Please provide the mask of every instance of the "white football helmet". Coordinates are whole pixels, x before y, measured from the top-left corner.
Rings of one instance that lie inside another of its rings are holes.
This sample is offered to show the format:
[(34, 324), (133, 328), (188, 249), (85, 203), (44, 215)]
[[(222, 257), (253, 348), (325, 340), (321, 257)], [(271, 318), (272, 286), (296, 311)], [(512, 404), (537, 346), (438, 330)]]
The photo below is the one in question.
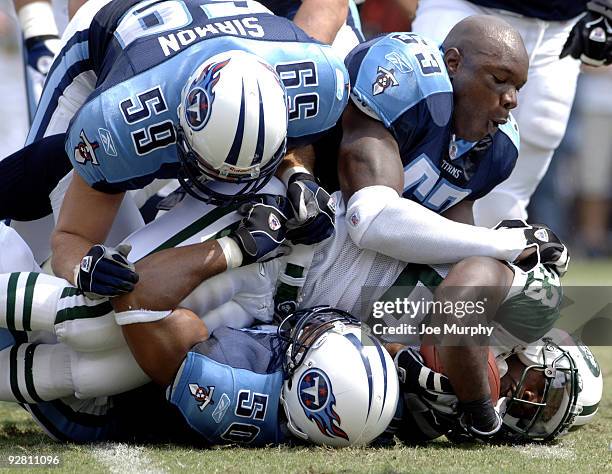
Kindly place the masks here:
[[(226, 203), (237, 196), (254, 193), (261, 189), (272, 176), (285, 153), (288, 118), (285, 89), (277, 73), (268, 63), (254, 54), (239, 50), (230, 50), (213, 56), (198, 66), (183, 88), (178, 113), (177, 141), (179, 158), (182, 164), (178, 179), (187, 191), (198, 199), (219, 204)], [(211, 189), (209, 181), (222, 181), (234, 183), (246, 183), (241, 189), (230, 195)]]
[[(570, 428), (588, 423), (596, 414), (603, 390), (603, 381), (600, 368), (589, 348), (560, 329), (552, 329), (540, 340), (515, 354), (525, 367), (510, 396), (501, 398), (498, 405), (503, 419), (503, 431), (505, 436), (514, 440), (533, 440), (548, 441), (566, 433)], [(532, 371), (538, 372), (543, 382), (539, 390), (540, 396), (539, 400), (525, 400), (520, 397), (527, 379)]]
[(377, 340), (362, 332), (360, 321), (343, 311), (327, 307), (318, 307), (311, 309), (298, 311), (284, 320), (279, 327), (279, 335), (288, 342), (285, 360), (286, 380), (282, 390), (281, 399), (288, 421), (287, 427), (293, 435), (317, 444), (333, 446), (365, 445), (377, 437), (387, 428), (395, 413), (399, 395), (399, 384), (396, 369), (390, 356)]

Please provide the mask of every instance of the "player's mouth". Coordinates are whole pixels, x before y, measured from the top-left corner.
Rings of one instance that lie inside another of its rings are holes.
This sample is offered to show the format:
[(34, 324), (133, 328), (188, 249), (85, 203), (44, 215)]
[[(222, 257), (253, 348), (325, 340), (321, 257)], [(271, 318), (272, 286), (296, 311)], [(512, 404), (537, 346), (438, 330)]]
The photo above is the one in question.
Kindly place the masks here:
[(498, 129), (500, 125), (507, 123), (508, 119), (506, 118), (497, 118), (489, 120), (488, 125), (488, 131), (490, 134), (494, 133)]

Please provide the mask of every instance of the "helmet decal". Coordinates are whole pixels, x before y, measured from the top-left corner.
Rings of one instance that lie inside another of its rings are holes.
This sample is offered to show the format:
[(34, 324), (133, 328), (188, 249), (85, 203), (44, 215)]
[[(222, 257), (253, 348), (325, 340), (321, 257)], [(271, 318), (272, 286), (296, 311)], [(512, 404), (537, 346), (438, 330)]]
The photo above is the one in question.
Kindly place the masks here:
[(185, 112), (185, 118), (190, 127), (194, 130), (201, 130), (206, 124), (211, 114), (212, 106), (214, 99), (214, 87), (220, 79), (220, 70), (229, 63), (230, 59), (227, 60), (216, 63), (210, 64), (202, 71), (191, 85), (191, 89), (187, 95), (184, 106)]
[(348, 435), (340, 428), (341, 420), (339, 415), (335, 412), (334, 408), (336, 401), (329, 378), (321, 369), (310, 369), (303, 373), (298, 383), (298, 397), (305, 414), (309, 420), (314, 421), (320, 431), (325, 435), (331, 437), (339, 437), (348, 440)]
[(242, 85), (241, 100), (240, 109), (237, 126), (233, 141), (231, 147), (225, 160), (225, 163), (229, 165), (236, 165), (239, 157), (244, 135), (245, 121), (245, 109), (246, 105), (245, 100), (244, 79)]
[[(364, 347), (359, 339), (353, 333), (349, 333), (344, 335), (353, 345), (357, 350), (362, 360), (363, 365), (366, 372), (368, 383), (368, 411), (367, 416), (369, 416), (372, 404), (373, 387), (372, 372), (370, 362), (367, 356), (364, 351)], [(385, 389), (386, 392), (386, 386)]]
[(260, 163), (263, 156), (265, 140), (265, 120), (264, 113), (263, 100), (260, 87), (258, 81), (259, 108), (259, 123), (257, 141), (256, 145), (255, 152), (252, 163), (256, 164)]
[(586, 364), (594, 377), (598, 377), (601, 373), (600, 367), (592, 353), (589, 348), (585, 345), (579, 339), (576, 342), (577, 347), (583, 358)]

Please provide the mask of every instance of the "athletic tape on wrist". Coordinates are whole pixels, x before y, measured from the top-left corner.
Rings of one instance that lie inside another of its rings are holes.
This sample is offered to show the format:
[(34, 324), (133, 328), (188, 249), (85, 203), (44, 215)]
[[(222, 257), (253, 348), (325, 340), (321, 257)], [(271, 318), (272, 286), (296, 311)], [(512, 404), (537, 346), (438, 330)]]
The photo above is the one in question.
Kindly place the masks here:
[(131, 310), (115, 313), (115, 319), (118, 325), (126, 325), (131, 324), (153, 322), (161, 320), (172, 314), (172, 310), (158, 311), (153, 311), (140, 309), (138, 310)]
[(24, 37), (26, 40), (34, 37), (52, 35), (58, 36), (58, 32), (52, 8), (50, 3), (45, 1), (38, 1), (23, 6), (18, 13), (18, 18)]
[(233, 239), (229, 237), (223, 237), (217, 240), (223, 252), (226, 259), (226, 263), (228, 269), (240, 267), (243, 261), (243, 255), (241, 250), (237, 243)]
[(288, 169), (282, 173), (281, 180), (285, 185), (287, 188), (289, 180), (291, 176), (297, 173), (303, 173), (312, 174), (309, 170), (302, 166), (295, 166)]

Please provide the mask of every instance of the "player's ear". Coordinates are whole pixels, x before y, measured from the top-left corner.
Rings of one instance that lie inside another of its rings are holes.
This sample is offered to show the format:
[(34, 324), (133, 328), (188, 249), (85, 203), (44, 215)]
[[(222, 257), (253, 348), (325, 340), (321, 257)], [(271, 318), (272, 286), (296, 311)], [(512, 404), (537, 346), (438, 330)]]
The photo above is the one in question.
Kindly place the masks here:
[(452, 48), (447, 48), (444, 52), (444, 60), (449, 76), (452, 80), (453, 76), (457, 73), (462, 60), (462, 56), (459, 50), (454, 47), (450, 47)]

